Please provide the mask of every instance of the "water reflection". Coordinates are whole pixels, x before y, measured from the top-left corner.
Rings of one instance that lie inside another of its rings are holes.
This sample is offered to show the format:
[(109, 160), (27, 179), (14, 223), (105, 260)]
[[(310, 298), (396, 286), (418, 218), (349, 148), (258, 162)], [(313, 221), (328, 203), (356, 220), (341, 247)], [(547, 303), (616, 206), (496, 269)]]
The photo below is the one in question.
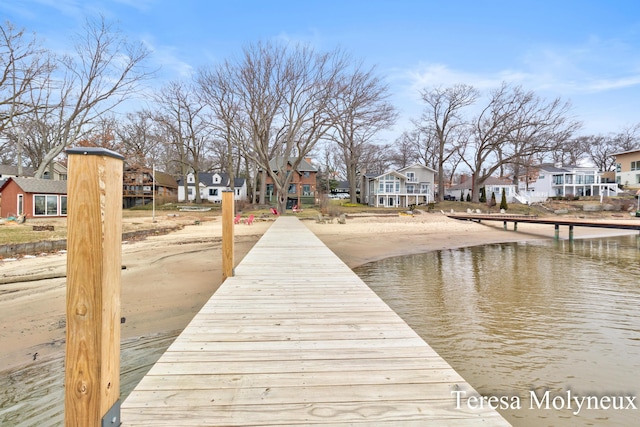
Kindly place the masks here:
[(519, 395), (527, 409), (502, 411), (506, 418), (515, 426), (636, 425), (640, 419), (640, 410), (594, 410), (574, 415), (568, 410), (530, 410), (528, 399), (532, 390), (540, 395), (546, 391), (557, 394), (570, 390), (581, 395), (627, 394), (640, 395), (640, 314), (637, 309), (640, 302), (640, 254), (636, 235), (618, 238), (492, 245), (387, 259), (358, 268), (356, 272), (438, 352), (482, 394)]

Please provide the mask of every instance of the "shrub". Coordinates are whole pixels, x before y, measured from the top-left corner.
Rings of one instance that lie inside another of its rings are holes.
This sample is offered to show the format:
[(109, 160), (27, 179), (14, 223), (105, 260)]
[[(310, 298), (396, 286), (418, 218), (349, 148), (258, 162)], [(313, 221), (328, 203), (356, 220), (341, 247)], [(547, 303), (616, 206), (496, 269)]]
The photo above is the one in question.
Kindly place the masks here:
[(502, 209), (507, 210), (508, 208), (507, 200), (506, 199), (506, 193), (504, 188), (503, 187), (502, 192), (500, 207), (501, 211)]

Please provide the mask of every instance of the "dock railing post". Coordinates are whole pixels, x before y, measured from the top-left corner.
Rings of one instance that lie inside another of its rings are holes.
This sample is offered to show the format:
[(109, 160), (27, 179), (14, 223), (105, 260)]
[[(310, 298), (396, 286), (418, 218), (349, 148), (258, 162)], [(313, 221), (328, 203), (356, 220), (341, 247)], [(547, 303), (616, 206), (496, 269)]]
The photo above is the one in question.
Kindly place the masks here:
[(67, 207), (68, 205), (66, 324), (65, 403), (65, 426), (120, 426), (119, 400), (120, 394), (120, 316), (123, 162), (123, 156), (106, 149), (85, 147), (67, 150), (68, 156)]
[(234, 275), (234, 221), (234, 191), (223, 191), (222, 194), (222, 279), (223, 281)]
[(559, 224), (554, 224), (554, 238), (555, 240), (559, 240)]

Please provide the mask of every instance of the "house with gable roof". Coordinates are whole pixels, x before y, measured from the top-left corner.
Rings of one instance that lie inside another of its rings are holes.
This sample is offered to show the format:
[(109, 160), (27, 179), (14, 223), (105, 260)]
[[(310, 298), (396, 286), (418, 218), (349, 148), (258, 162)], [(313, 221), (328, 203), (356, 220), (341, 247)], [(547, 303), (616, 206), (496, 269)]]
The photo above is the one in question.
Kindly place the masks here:
[(371, 206), (382, 207), (396, 207), (407, 208), (413, 205), (422, 205), (433, 202), (435, 170), (422, 164), (417, 163), (398, 170), (391, 170), (381, 174), (363, 174), (363, 182), (361, 186), (361, 201)]
[(3, 217), (24, 215), (27, 218), (50, 217), (58, 217), (67, 215), (67, 181), (44, 179), (39, 179), (27, 177), (9, 177), (0, 187), (0, 192), (3, 196), (0, 200), (0, 215)]
[[(185, 197), (185, 190), (183, 177), (178, 180), (178, 202), (196, 201), (196, 191), (200, 192), (200, 197), (202, 201), (207, 201), (211, 203), (222, 203), (222, 192), (231, 190), (231, 184), (229, 175), (225, 173), (217, 172), (210, 173), (200, 172), (197, 180), (194, 173), (189, 173), (186, 178), (187, 188), (187, 197)], [(245, 201), (247, 198), (247, 187), (245, 178), (234, 178), (233, 184), (234, 196), (234, 200), (239, 201)]]
[[(286, 208), (290, 210), (293, 206), (305, 204), (315, 204), (317, 201), (317, 170), (312, 164), (310, 158), (304, 158), (300, 162), (290, 181), (287, 193), (287, 201)], [(289, 158), (284, 165), (285, 160), (283, 156), (272, 158), (269, 164), (270, 169), (275, 172), (282, 170), (286, 170), (287, 175), (292, 173), (292, 166), (295, 162), (296, 158)], [(277, 203), (278, 199), (278, 195), (275, 191), (274, 180), (267, 174), (266, 181), (266, 195), (265, 199), (266, 203)]]

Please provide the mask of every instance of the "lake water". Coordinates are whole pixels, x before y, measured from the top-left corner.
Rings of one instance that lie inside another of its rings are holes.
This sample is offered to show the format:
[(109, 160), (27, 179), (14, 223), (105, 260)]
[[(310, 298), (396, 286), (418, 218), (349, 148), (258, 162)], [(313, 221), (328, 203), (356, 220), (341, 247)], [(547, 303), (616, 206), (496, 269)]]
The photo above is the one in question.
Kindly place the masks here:
[[(355, 272), (483, 396), (497, 396), (498, 402), (506, 402), (510, 408), (499, 410), (513, 426), (626, 426), (640, 424), (640, 396), (640, 238), (633, 235), (612, 238), (570, 241), (543, 241), (483, 246), (392, 258), (358, 267)], [(579, 411), (576, 403), (583, 397), (587, 398)]]

